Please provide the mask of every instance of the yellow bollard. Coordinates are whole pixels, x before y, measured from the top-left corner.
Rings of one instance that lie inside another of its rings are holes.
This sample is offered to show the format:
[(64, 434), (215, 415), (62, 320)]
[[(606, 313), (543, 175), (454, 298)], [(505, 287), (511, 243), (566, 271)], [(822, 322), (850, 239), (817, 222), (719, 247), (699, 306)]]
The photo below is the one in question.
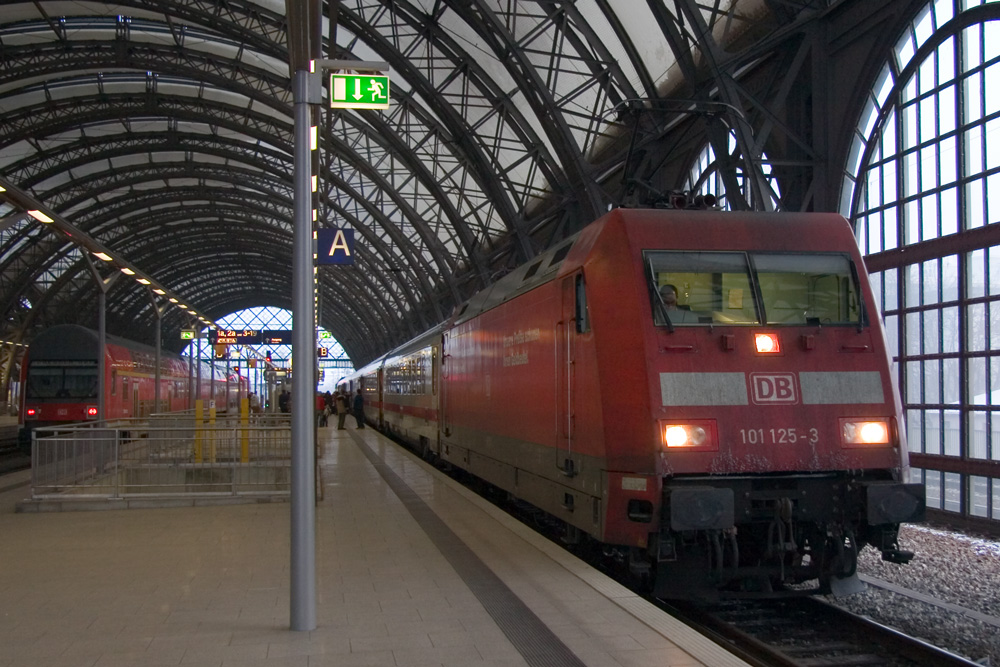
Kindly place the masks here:
[(216, 463), (217, 459), (217, 447), (215, 426), (216, 422), (216, 412), (215, 401), (213, 400), (209, 402), (209, 414), (208, 423), (211, 427), (209, 431), (210, 459), (210, 463)]
[(240, 402), (240, 420), (242, 428), (241, 431), (241, 463), (249, 463), (249, 433), (248, 429), (249, 411), (249, 398), (242, 398)]
[(196, 399), (194, 410), (194, 425), (195, 429), (194, 436), (194, 463), (200, 463), (203, 461), (203, 440), (202, 417), (204, 404), (202, 399)]

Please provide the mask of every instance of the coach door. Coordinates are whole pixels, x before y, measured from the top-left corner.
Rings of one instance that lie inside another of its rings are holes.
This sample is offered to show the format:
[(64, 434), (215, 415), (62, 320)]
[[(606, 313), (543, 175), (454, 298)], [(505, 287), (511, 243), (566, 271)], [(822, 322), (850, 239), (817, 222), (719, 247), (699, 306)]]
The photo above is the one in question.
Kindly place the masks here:
[(586, 330), (586, 304), (584, 296), (584, 280), (582, 272), (564, 279), (561, 286), (561, 318), (556, 327), (556, 350), (557, 456), (556, 464), (563, 474), (572, 477), (580, 472), (580, 459), (573, 449), (576, 435), (576, 396), (577, 392), (575, 363), (576, 357), (576, 339), (578, 334)]
[[(438, 395), (439, 434), (446, 436), (451, 436), (451, 427), (448, 406), (448, 378), (450, 371), (448, 349), (449, 351), (450, 332), (444, 331), (442, 338), (442, 345), (440, 351), (440, 370), (439, 397)], [(440, 452), (441, 445), (439, 441), (438, 446)]]

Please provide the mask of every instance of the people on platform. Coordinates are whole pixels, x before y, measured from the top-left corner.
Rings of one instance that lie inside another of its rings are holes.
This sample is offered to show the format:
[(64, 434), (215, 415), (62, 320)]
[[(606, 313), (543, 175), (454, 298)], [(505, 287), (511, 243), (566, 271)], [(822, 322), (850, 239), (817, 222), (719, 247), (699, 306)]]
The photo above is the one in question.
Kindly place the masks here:
[(251, 414), (259, 414), (261, 410), (260, 397), (255, 393), (251, 392), (249, 396), (249, 406)]
[(353, 399), (353, 413), (356, 420), (357, 428), (360, 429), (364, 428), (364, 401), (361, 388), (359, 387)]
[(338, 430), (343, 430), (345, 427), (345, 421), (348, 411), (348, 399), (346, 390), (342, 391), (338, 390), (335, 395), (335, 403), (338, 420)]
[(328, 425), (325, 396), (317, 391), (315, 399), (315, 409), (319, 427), (325, 427)]
[(278, 399), (278, 404), (280, 412), (285, 413), (290, 413), (290, 393), (286, 389), (282, 389)]

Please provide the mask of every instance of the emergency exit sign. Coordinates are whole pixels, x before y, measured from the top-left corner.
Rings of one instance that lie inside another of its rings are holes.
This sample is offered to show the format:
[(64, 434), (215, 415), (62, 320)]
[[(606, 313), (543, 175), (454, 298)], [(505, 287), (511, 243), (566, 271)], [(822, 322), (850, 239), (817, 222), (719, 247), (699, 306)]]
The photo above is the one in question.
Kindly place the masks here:
[(387, 109), (389, 105), (389, 77), (385, 75), (357, 75), (331, 74), (330, 88), (331, 102), (331, 108), (378, 109)]

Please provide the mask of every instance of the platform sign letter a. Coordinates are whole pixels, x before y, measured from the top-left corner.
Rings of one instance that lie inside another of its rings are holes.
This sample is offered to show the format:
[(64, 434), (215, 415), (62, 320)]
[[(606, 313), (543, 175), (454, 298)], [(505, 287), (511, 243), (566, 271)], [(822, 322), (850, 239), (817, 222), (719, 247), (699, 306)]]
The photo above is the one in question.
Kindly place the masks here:
[(317, 263), (322, 264), (353, 264), (354, 258), (354, 230), (350, 229), (335, 228), (333, 229), (321, 229), (317, 231)]

